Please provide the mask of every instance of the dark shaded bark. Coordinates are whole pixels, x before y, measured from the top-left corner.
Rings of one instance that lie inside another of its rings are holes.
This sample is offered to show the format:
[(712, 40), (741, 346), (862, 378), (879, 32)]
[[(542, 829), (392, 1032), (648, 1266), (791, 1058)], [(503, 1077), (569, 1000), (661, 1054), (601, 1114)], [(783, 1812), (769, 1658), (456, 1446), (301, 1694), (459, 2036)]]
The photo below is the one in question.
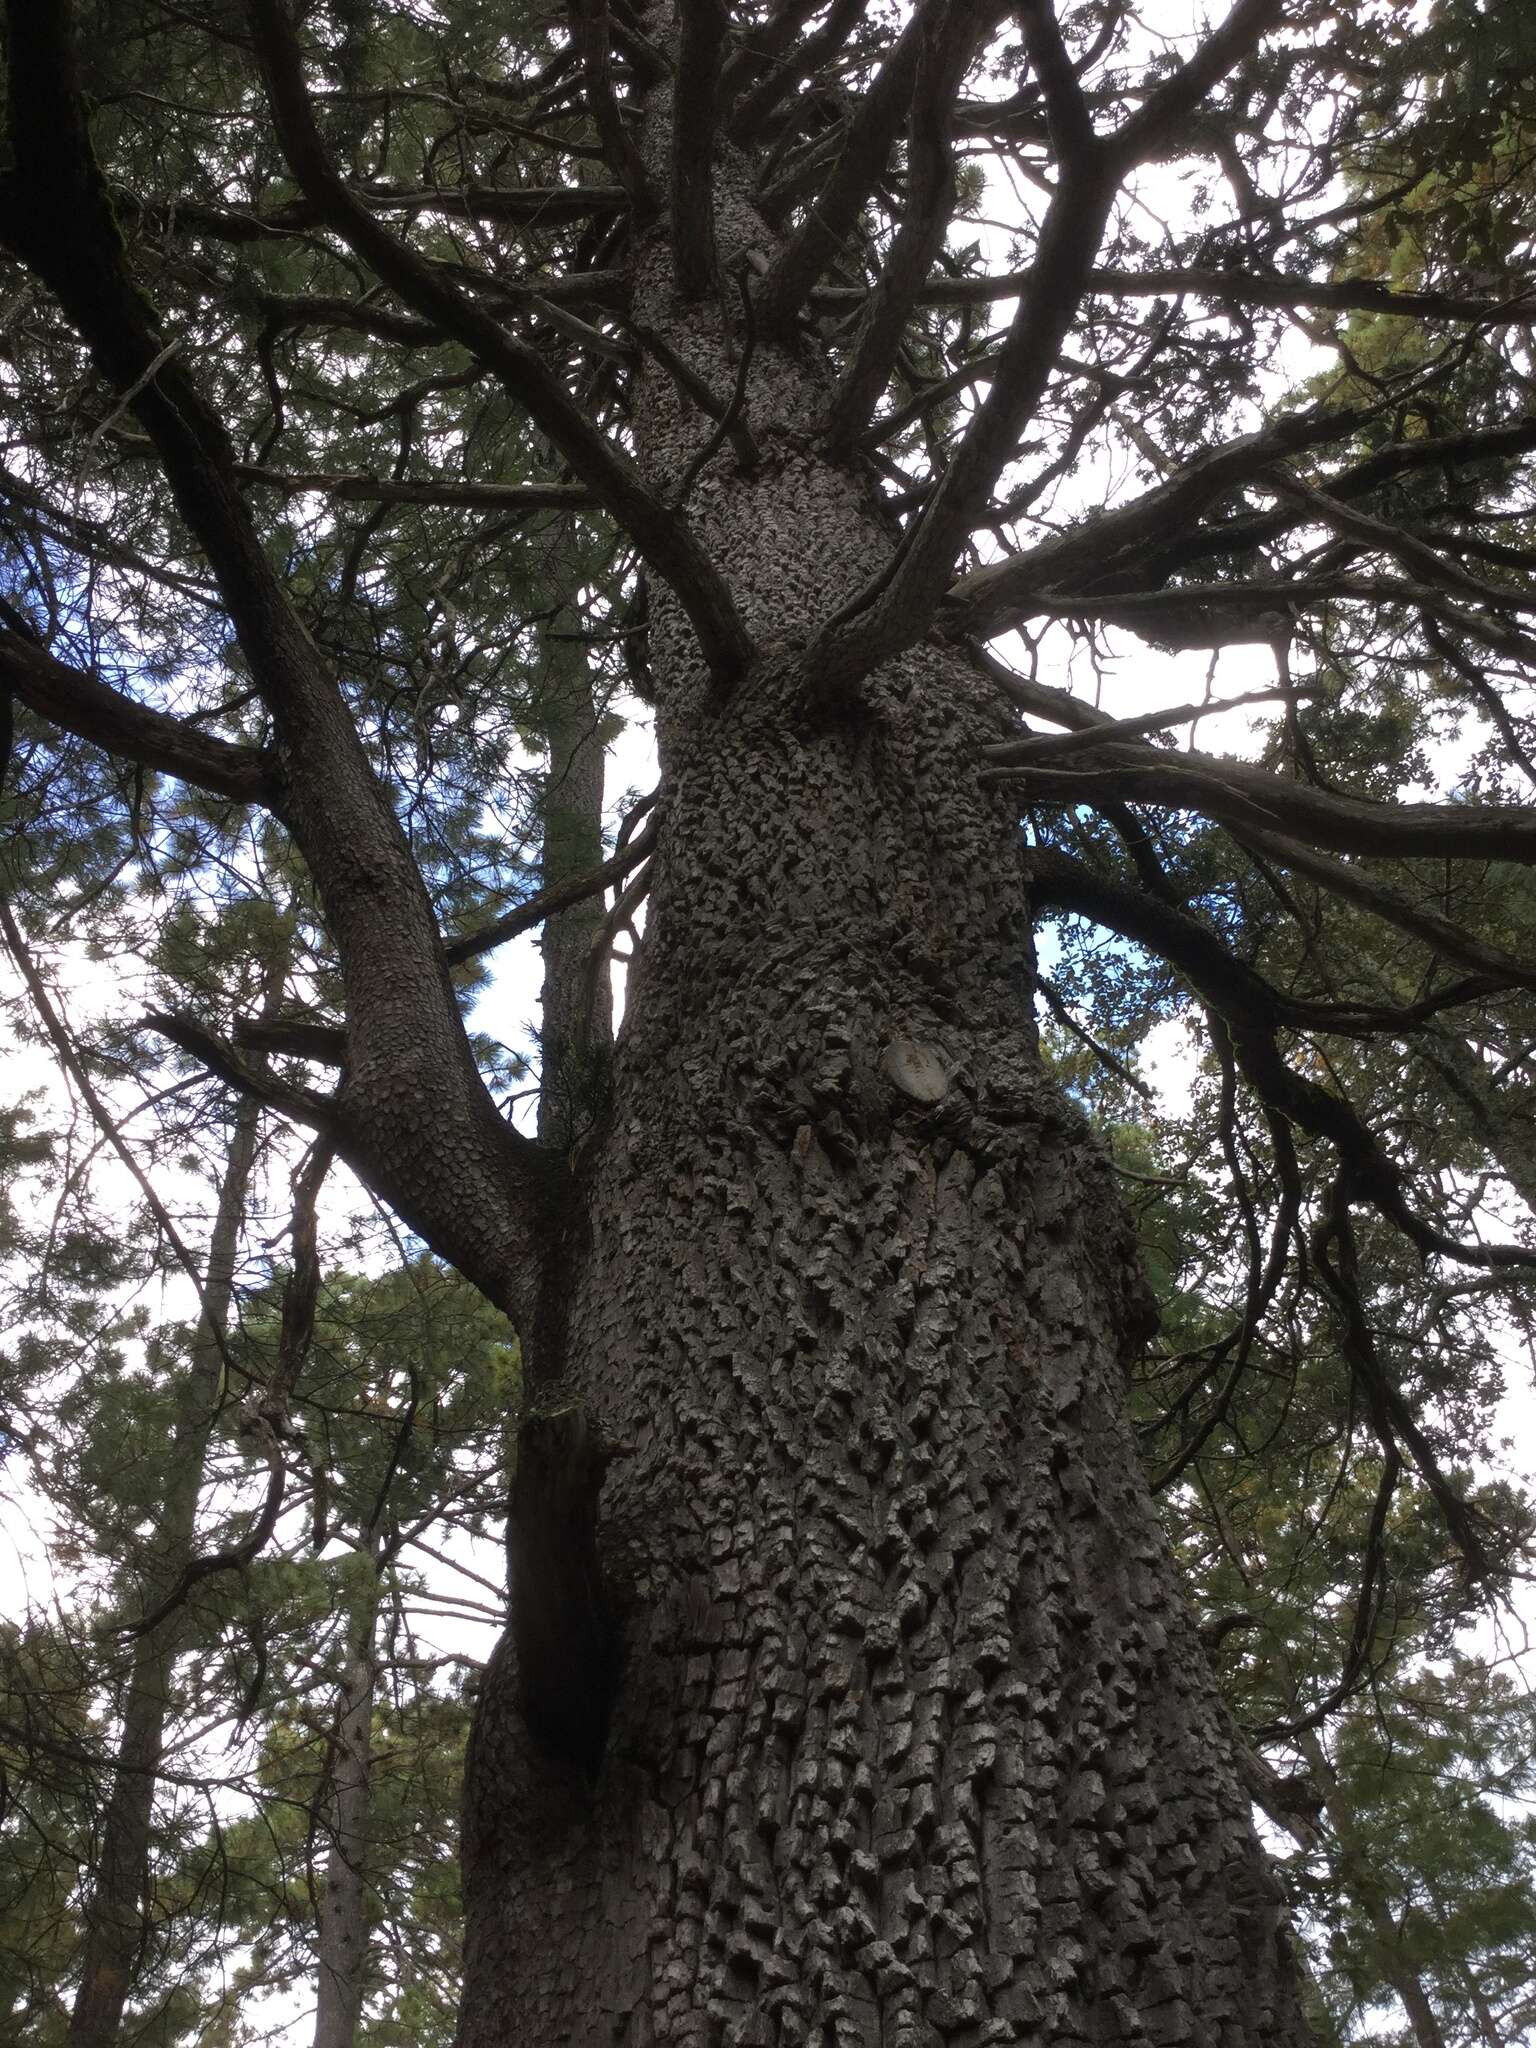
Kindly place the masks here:
[[(613, 1106), (587, 1185), (585, 1230), (562, 1280), (569, 1317), (558, 1378), (532, 1390), (605, 1464), (579, 1531), (515, 1518), (512, 1548), (560, 1540), (570, 1577), (537, 1572), (545, 1609), (505, 1641), (487, 1675), (472, 1753), (466, 1819), (467, 1972), (459, 2044), (881, 2044), (1110, 2041), (1294, 2044), (1307, 2039), (1284, 1919), (1122, 1411), (1124, 1369), (1148, 1322), (1134, 1245), (1103, 1155), (1042, 1070), (1031, 1021), (1032, 952), (1017, 825), (978, 771), (991, 690), (959, 652), (928, 644), (885, 663), (841, 723), (807, 719), (805, 648), (816, 626), (881, 571), (893, 539), (864, 479), (806, 452), (826, 392), (792, 352), (766, 345), (754, 363), (748, 410), (764, 459), (749, 476), (718, 457), (697, 482), (693, 517), (765, 654), (722, 709), (676, 603), (658, 598), (651, 638), (666, 805), (644, 947), (616, 1051)], [(618, 1621), (623, 1662), (601, 1755), (558, 1744), (529, 1712), (600, 1609)], [(706, 430), (670, 382), (651, 376), (639, 402), (639, 457), (661, 484), (684, 473)], [(727, 343), (707, 316), (679, 319), (660, 257), (636, 279), (640, 316), (721, 387)], [(723, 260), (760, 228), (728, 186), (716, 224)]]

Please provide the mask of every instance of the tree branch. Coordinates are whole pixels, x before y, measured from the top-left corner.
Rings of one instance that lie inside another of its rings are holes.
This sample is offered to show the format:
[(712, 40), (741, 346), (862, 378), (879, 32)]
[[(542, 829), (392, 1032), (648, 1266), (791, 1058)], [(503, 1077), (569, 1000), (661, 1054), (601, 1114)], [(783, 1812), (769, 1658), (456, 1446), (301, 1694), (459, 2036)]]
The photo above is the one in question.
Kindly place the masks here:
[(490, 951), (607, 888), (640, 864), (653, 851), (659, 836), (659, 819), (654, 818), (629, 842), (600, 867), (555, 888), (543, 892), (479, 930), (447, 942), (444, 950), (450, 964), (456, 965)]
[(1319, 408), (1241, 436), (1197, 458), (1174, 476), (1126, 504), (1100, 513), (1031, 549), (975, 571), (954, 583), (947, 592), (943, 618), (968, 634), (996, 633), (1030, 615), (1037, 594), (1057, 590), (1074, 576), (1090, 576), (1098, 584), (1119, 579), (1119, 565), (1124, 561), (1128, 578), (1138, 553), (1154, 545), (1166, 548), (1171, 537), (1194, 525), (1212, 504), (1262, 475), (1275, 461), (1357, 431), (1369, 415), (1359, 408)]
[(915, 82), (908, 118), (907, 196), (902, 218), (865, 309), (864, 316), (828, 414), (826, 436), (829, 453), (836, 457), (850, 453), (868, 423), (894, 364), (917, 293), (945, 239), (955, 191), (951, 109), (958, 87), (971, 60), (987, 9), (979, 5), (955, 10), (963, 22), (952, 28), (949, 15), (923, 17)]
[(987, 397), (979, 404), (927, 507), (907, 533), (893, 563), (826, 627), (808, 659), (809, 687), (820, 698), (843, 692), (874, 666), (922, 636), (942, 601), (959, 552), (984, 516), (996, 480), (1011, 459), (1047, 388), (1064, 340), (1084, 294), (1120, 182), (1177, 118), (1240, 60), (1279, 12), (1279, 0), (1241, 0), (1197, 54), (1116, 137), (1088, 148), (1079, 123), (1063, 113), (1065, 88), (1050, 37), (1054, 23), (1042, 7), (1025, 18), (1033, 61), (1056, 79), (1057, 119), (1068, 119), (1072, 152), (1060, 165), (1058, 184), (1041, 224), (1028, 286), (1003, 345)]
[(637, 147), (628, 130), (613, 87), (611, 63), (611, 27), (607, 0), (572, 0), (568, 10), (572, 39), (582, 68), (586, 100), (606, 161), (627, 195), (639, 223), (647, 222), (659, 208), (657, 198)]
[(924, 36), (954, 34), (945, 21), (946, 0), (919, 0), (909, 20), (853, 113), (843, 145), (828, 177), (797, 230), (782, 248), (759, 285), (756, 311), (765, 337), (779, 341), (789, 334), (814, 285), (856, 225), (862, 207), (882, 175), (910, 101)]
[(1084, 865), (1050, 849), (1034, 849), (1030, 856), (1033, 902), (1078, 911), (1148, 945), (1173, 962), (1224, 1021), (1240, 1068), (1261, 1100), (1309, 1134), (1329, 1141), (1336, 1149), (1354, 1187), (1421, 1250), (1488, 1267), (1536, 1266), (1536, 1253), (1516, 1245), (1466, 1245), (1448, 1237), (1418, 1215), (1407, 1202), (1402, 1173), (1347, 1100), (1295, 1071), (1279, 1053), (1276, 1029), (1290, 1003), (1192, 918), (1098, 877)]
[[(1536, 806), (1378, 804), (1312, 787), (1245, 764), (1185, 751), (1161, 751), (1104, 740), (1095, 756), (1109, 765), (1082, 770), (996, 767), (986, 778), (1023, 782), (1032, 800), (1090, 804), (1100, 795), (1163, 803), (1203, 813), (1233, 827), (1276, 833), (1330, 851), (1389, 858), (1482, 859), (1536, 865)], [(985, 748), (988, 759), (1003, 764), (1040, 743), (1027, 740)]]
[(595, 498), (584, 485), (555, 482), (508, 484), (449, 478), (417, 479), (389, 479), (342, 473), (306, 472), (288, 473), (258, 464), (237, 464), (237, 474), (245, 481), (267, 485), (289, 496), (313, 493), (346, 502), (412, 504), (517, 513), (543, 510), (576, 511), (591, 509)]
[(681, 9), (682, 23), (671, 119), (671, 155), (670, 204), (674, 275), (680, 296), (692, 302), (702, 298), (713, 288), (716, 264), (713, 210), (713, 162), (717, 139), (719, 78), (729, 19), (727, 0), (687, 0)]
[(250, 0), (250, 16), (278, 133), (294, 176), (322, 217), (401, 299), (432, 320), (484, 362), (626, 531), (648, 563), (676, 589), (714, 674), (728, 680), (747, 664), (753, 650), (728, 589), (681, 516), (654, 496), (631, 459), (608, 441), (535, 352), (506, 332), (495, 319), (379, 223), (334, 170), (321, 142), (306, 91), (299, 48), (281, 0)]
[(279, 811), (281, 785), (276, 757), (257, 748), (231, 743), (204, 734), (186, 720), (146, 707), (82, 669), (62, 662), (12, 628), (0, 628), (0, 684), (42, 718), (108, 751), (232, 800)]

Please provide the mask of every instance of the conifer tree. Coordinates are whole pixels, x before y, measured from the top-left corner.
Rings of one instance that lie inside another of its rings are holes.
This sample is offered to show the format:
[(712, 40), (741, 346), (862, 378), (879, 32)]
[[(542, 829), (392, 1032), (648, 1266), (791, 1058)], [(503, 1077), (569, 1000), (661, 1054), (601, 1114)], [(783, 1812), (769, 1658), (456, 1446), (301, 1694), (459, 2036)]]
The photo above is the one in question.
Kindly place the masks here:
[[(461, 2043), (1302, 2042), (1311, 2028), (1285, 1901), (1250, 1808), (1281, 1797), (1262, 1751), (1321, 1729), (1387, 1666), (1410, 1510), (1432, 1510), (1441, 1613), (1506, 1585), (1529, 1533), (1521, 1503), (1463, 1467), (1492, 1395), (1491, 1316), (1522, 1312), (1529, 1226), (1487, 1198), (1522, 1185), (1530, 1012), (1529, 379), (1531, 45), (1521, 8), (1444, 4), (1416, 42), (1391, 5), (1251, 0), (1172, 35), (1119, 0), (919, 0), (911, 7), (578, 0), (554, 19), (462, 0), (429, 11), (365, 0), (11, 0), (0, 230), (10, 285), (7, 587), (0, 678), (17, 703), (19, 829), (111, 888), (113, 842), (205, 889), (233, 843), (304, 879), (303, 997), (274, 1019), (185, 986), (137, 1022), (145, 1087), (169, 1058), (313, 1138), (517, 1331), (525, 1374), (508, 1523), (511, 1624), (480, 1688), (465, 1811)], [(1034, 1024), (1035, 993), (1100, 1066), (1162, 1014), (1197, 1011), (1211, 1048), (1182, 1163), (1095, 1136)], [(545, 933), (544, 1093), (533, 1137), (505, 1113), (506, 1066), (465, 1021), (472, 964), (535, 927)], [(598, 862), (596, 739), (618, 660), (655, 717), (660, 783)], [(1307, 1656), (1216, 1676), (1244, 1574), (1291, 1620), (1318, 1547), (1331, 1551)], [(1209, 703), (1272, 704), (1257, 758), (1198, 744)], [(1068, 683), (1137, 646), (1146, 684), (1120, 716)], [(1163, 1233), (1163, 1335), (1123, 1190), (1152, 1188)], [(517, 769), (530, 670), (546, 676), (547, 787)], [(605, 958), (645, 901), (622, 1031), (611, 1040)], [(1192, 1616), (1153, 1498), (1162, 1490), (1204, 1614)], [(1260, 1475), (1283, 1469), (1292, 1494), (1266, 1526)], [(1305, 336), (1307, 387), (1273, 358)], [(530, 558), (561, 586), (529, 602)]]

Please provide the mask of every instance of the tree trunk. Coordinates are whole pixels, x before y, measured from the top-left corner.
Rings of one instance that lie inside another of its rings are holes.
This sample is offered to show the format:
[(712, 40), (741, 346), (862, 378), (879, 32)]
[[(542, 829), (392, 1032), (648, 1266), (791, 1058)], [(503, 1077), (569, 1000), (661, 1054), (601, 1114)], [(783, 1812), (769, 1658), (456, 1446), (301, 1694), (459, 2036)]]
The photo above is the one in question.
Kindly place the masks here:
[[(800, 656), (811, 632), (887, 559), (893, 539), (862, 476), (805, 453), (823, 391), (792, 352), (759, 348), (747, 409), (764, 460), (748, 475), (717, 457), (696, 484), (690, 512), (765, 654), (728, 702), (718, 703), (676, 607), (659, 598), (651, 627), (665, 804), (647, 926), (616, 1051), (612, 1114), (589, 1158), (584, 1231), (562, 1240), (566, 1343), (527, 1362), (536, 1414), (524, 1430), (510, 1536), (515, 1620), (482, 1689), (466, 1806), (467, 1959), (460, 2048), (829, 2043), (849, 2048), (1013, 2042), (1297, 2043), (1307, 2038), (1277, 1885), (1265, 1861), (1124, 1415), (1124, 1370), (1149, 1321), (1134, 1242), (1102, 1152), (1042, 1070), (1033, 1027), (1025, 858), (1015, 814), (979, 781), (979, 746), (993, 731), (987, 688), (960, 652), (932, 642), (884, 666), (840, 723), (806, 717)], [(733, 375), (715, 314), (686, 311), (642, 268), (639, 313), (719, 391)], [(640, 399), (639, 453), (658, 480), (676, 479), (707, 428), (669, 385), (649, 382)]]
[(1414, 1967), (1367, 1845), (1362, 1842), (1349, 1803), (1341, 1791), (1333, 1765), (1316, 1733), (1307, 1730), (1299, 1738), (1299, 1747), (1322, 1794), (1324, 1812), (1336, 1839), (1344, 1885), (1363, 1915), (1368, 1928), (1371, 1958), (1383, 1984), (1390, 1988), (1402, 2006), (1417, 2048), (1448, 2048), (1424, 1982)]
[[(156, 1780), (171, 1703), (171, 1678), (184, 1633), (185, 1610), (176, 1610), (150, 1633), (135, 1640), (116, 1759), (116, 1773), (107, 1805), (96, 1865), (84, 1906), (81, 1975), (68, 2029), (71, 2048), (113, 2048), (148, 1932), (145, 1910)], [(260, 1108), (247, 1096), (237, 1108), (210, 1241), (200, 1319), (192, 1348), (191, 1368), (180, 1389), (168, 1469), (167, 1493), (144, 1603), (148, 1612), (178, 1583), (193, 1552), (196, 1516), (209, 1431), (219, 1403), (223, 1374), (222, 1340), (228, 1325), (238, 1244), (256, 1148)], [(279, 994), (283, 975), (273, 977)]]
[[(603, 1066), (612, 1031), (611, 986), (606, 966), (593, 960), (592, 947), (604, 924), (605, 905), (600, 895), (545, 921), (540, 944), (545, 973), (541, 1004), (541, 1077), (538, 1136), (568, 1149), (590, 1121), (605, 1084)], [(585, 660), (567, 644), (552, 641), (546, 649), (540, 709), (548, 756), (544, 803), (541, 887), (548, 891), (590, 872), (601, 865), (605, 754), (602, 724)]]
[(365, 1863), (371, 1793), (372, 1723), (378, 1667), (375, 1639), (380, 1595), (378, 1546), (371, 1530), (363, 1542), (373, 1577), (357, 1617), (340, 1695), (331, 1779), (332, 1810), (330, 1843), (317, 1908), (318, 1962), (316, 2018), (312, 2048), (353, 2048), (365, 1995), (368, 1942)]

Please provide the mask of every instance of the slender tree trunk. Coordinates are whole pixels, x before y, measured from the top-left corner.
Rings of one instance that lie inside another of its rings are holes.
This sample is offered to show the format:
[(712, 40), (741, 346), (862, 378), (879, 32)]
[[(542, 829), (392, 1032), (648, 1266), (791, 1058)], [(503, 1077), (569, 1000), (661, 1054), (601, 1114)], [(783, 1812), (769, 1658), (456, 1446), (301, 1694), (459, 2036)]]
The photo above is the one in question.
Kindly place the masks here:
[(1323, 1796), (1323, 1809), (1338, 1844), (1341, 1870), (1347, 1890), (1363, 1914), (1370, 1933), (1370, 1947), (1376, 1971), (1400, 2001), (1418, 2048), (1446, 2048), (1445, 2037), (1423, 1981), (1414, 1968), (1383, 1887), (1372, 1864), (1369, 1848), (1361, 1841), (1350, 1806), (1340, 1790), (1336, 1773), (1317, 1735), (1308, 1731), (1299, 1738), (1299, 1746)]
[[(604, 922), (604, 904), (600, 896), (547, 920), (542, 929), (541, 946), (545, 975), (541, 1004), (541, 1080), (538, 1133), (542, 1141), (571, 1143), (592, 1118), (606, 1080), (606, 1051), (612, 1035), (611, 985), (606, 963), (593, 960), (592, 949)], [(540, 702), (548, 755), (540, 886), (548, 890), (589, 872), (601, 864), (605, 755), (602, 722), (587, 667), (577, 651), (554, 641), (547, 646)]]
[[(363, 1541), (375, 1575), (359, 1621), (340, 1697), (332, 1794), (332, 1833), (317, 1910), (319, 1963), (314, 2048), (353, 2048), (365, 1997), (368, 1944), (365, 1861), (371, 1793), (371, 1732), (378, 1673), (376, 1650), (380, 1555), (375, 1531)], [(541, 999), (542, 1078), (538, 1133), (544, 1141), (571, 1140), (587, 1114), (583, 1098), (596, 1081), (591, 1055), (611, 1042), (611, 994), (606, 965), (593, 959), (593, 943), (605, 921), (601, 898), (546, 921), (540, 942), (546, 974)], [(548, 757), (540, 885), (548, 890), (592, 870), (601, 863), (605, 750), (600, 717), (584, 662), (554, 642), (547, 652), (541, 710)]]
[(1505, 2048), (1504, 2039), (1490, 2003), (1484, 1995), (1472, 1969), (1464, 1965), (1460, 1969), (1470, 2005), (1486, 2048)]
[(372, 1725), (378, 1666), (375, 1638), (380, 1599), (380, 1558), (371, 1533), (363, 1548), (373, 1576), (357, 1616), (340, 1695), (331, 1782), (332, 1808), (330, 1842), (317, 1906), (318, 1968), (314, 2048), (353, 2048), (365, 1996), (368, 1937), (366, 1902), (366, 1859), (371, 1795)]
[[(793, 353), (763, 347), (751, 376), (750, 421), (765, 458), (750, 475), (718, 458), (696, 484), (691, 515), (766, 653), (729, 702), (715, 702), (684, 621), (660, 598), (651, 634), (667, 811), (602, 1142), (592, 1150), (583, 1226), (560, 1243), (566, 1343), (528, 1362), (534, 1401), (512, 1511), (514, 1626), (486, 1675), (470, 1765), (465, 1838), (467, 1957), (460, 2048), (826, 2043), (855, 2048), (1003, 2042), (1298, 2043), (1308, 2038), (1281, 1908), (1124, 1416), (1124, 1371), (1149, 1322), (1136, 1249), (1103, 1153), (1043, 1072), (1031, 1019), (1033, 957), (1018, 823), (979, 780), (978, 748), (993, 730), (986, 688), (960, 652), (932, 643), (882, 668), (846, 721), (807, 718), (798, 656), (806, 635), (887, 560), (893, 541), (863, 477), (805, 452), (824, 393)], [(719, 391), (733, 370), (716, 314), (682, 309), (642, 266), (637, 309)], [(657, 478), (677, 478), (703, 432), (671, 385), (649, 382), (640, 399), (640, 454)], [(723, 254), (762, 228), (724, 207)]]
[[(107, 1804), (97, 1861), (82, 1913), (84, 1925), (80, 1981), (70, 2020), (70, 2048), (113, 2048), (148, 1932), (145, 1910), (156, 1780), (171, 1703), (171, 1677), (182, 1642), (184, 1614), (178, 1610), (134, 1644), (113, 1785)], [(239, 1238), (255, 1156), (260, 1109), (255, 1100), (244, 1096), (238, 1103), (210, 1241), (200, 1316), (188, 1372), (181, 1386), (167, 1472), (167, 1492), (145, 1598), (146, 1612), (177, 1584), (193, 1552), (196, 1516), (210, 1427), (219, 1405), (223, 1374), (222, 1339), (228, 1327)]]

